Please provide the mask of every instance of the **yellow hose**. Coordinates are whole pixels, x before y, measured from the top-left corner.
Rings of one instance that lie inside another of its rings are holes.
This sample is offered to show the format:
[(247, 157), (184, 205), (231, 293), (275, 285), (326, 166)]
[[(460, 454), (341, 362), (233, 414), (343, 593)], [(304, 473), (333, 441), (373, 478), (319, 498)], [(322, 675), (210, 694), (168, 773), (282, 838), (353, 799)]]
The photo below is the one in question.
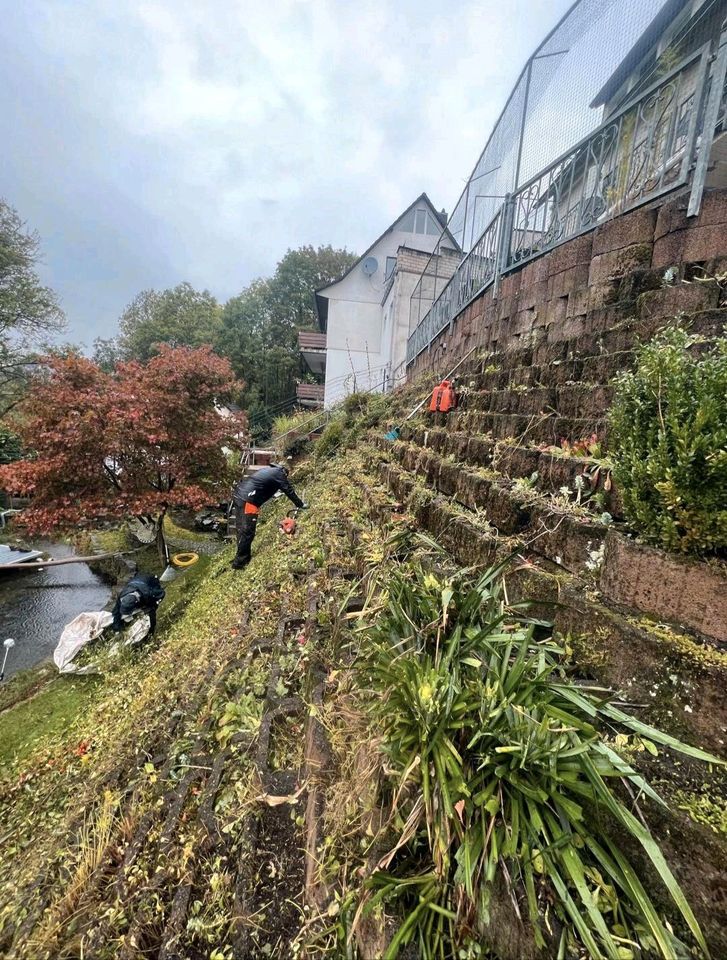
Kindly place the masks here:
[(197, 562), (199, 558), (198, 554), (191, 552), (181, 553), (175, 554), (172, 558), (172, 562), (174, 566), (181, 568), (189, 567)]

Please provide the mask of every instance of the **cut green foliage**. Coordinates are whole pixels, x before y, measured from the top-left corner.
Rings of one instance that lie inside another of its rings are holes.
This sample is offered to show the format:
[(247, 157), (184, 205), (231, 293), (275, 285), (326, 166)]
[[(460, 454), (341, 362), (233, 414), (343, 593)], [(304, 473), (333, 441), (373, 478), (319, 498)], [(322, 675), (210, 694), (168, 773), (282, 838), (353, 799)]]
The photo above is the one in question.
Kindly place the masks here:
[(544, 625), (526, 621), (523, 608), (507, 608), (502, 594), (500, 565), (475, 580), (469, 571), (437, 576), (413, 555), (386, 574), (373, 622), (363, 628), (361, 674), (384, 745), (389, 773), (389, 823), (397, 832), (389, 852), (379, 859), (362, 896), (359, 914), (396, 902), (404, 918), (385, 955), (394, 959), (405, 944), (415, 943), (422, 958), (454, 958), (469, 941), (490, 942), (490, 908), (496, 896), (504, 896), (511, 910), (529, 918), (535, 943), (555, 956), (583, 956), (619, 960), (654, 955), (670, 960), (687, 954), (640, 880), (636, 867), (622, 842), (625, 835), (653, 863), (701, 955), (709, 955), (700, 928), (643, 817), (642, 801), (663, 802), (638, 772), (610, 746), (614, 731), (629, 730), (648, 740), (652, 751), (664, 746), (710, 763), (719, 761), (646, 725), (609, 702), (607, 691), (575, 684), (564, 669), (564, 651), (550, 639), (538, 639)]
[(616, 479), (622, 493), (625, 515), (637, 531), (647, 539), (668, 549), (686, 552), (721, 552), (727, 545), (727, 338), (722, 338), (710, 350), (696, 352), (700, 339), (678, 328), (669, 328), (640, 350), (636, 371), (620, 375), (616, 380), (616, 396), (611, 412)]

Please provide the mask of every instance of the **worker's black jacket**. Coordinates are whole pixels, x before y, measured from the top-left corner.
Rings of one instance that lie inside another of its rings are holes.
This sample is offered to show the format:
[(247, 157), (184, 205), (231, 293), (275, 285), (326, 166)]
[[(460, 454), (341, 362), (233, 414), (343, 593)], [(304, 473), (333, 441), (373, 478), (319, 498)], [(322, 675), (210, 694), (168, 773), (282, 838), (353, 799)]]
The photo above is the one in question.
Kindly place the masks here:
[(141, 573), (134, 576), (121, 590), (112, 611), (114, 629), (118, 631), (123, 629), (124, 623), (122, 617), (130, 618), (139, 610), (148, 614), (150, 621), (150, 634), (153, 634), (156, 626), (156, 609), (165, 595), (165, 591), (157, 577), (153, 575)]
[(289, 480), (286, 471), (281, 467), (272, 465), (263, 468), (239, 482), (235, 490), (233, 500), (236, 506), (249, 502), (259, 507), (270, 499), (279, 491), (284, 494), (299, 508), (303, 506), (303, 502), (298, 496)]

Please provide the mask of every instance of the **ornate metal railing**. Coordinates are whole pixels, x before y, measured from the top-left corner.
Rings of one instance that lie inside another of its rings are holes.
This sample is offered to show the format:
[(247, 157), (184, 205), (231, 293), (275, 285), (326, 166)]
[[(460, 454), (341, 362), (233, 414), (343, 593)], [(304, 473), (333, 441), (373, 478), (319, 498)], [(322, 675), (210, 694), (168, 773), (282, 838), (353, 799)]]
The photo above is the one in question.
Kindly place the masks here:
[(409, 338), (407, 346), (407, 363), (411, 361), (436, 338), (453, 319), (495, 279), (498, 269), (497, 261), (501, 228), (502, 214), (500, 209), (469, 253), (462, 261), (440, 295)]
[(687, 182), (694, 153), (699, 106), (705, 78), (709, 48), (707, 44), (641, 94), (638, 100), (628, 105), (546, 169), (519, 188), (512, 198), (513, 212), (505, 263), (507, 267), (525, 262), (599, 224)]
[[(506, 272), (602, 223), (689, 182), (703, 120), (710, 49), (709, 42), (682, 61), (552, 164), (518, 188), (505, 202), (411, 334), (407, 346), (407, 364), (411, 363), (475, 297)], [(704, 148), (708, 153), (712, 140), (711, 130)], [(720, 87), (724, 81), (724, 72), (719, 79)]]

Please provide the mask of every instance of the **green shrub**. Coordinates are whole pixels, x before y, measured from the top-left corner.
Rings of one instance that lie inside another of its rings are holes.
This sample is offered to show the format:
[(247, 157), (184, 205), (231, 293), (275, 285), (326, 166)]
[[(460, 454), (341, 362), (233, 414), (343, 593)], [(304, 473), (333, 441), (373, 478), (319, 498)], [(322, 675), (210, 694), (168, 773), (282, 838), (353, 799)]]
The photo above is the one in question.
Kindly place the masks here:
[(295, 456), (301, 453), (308, 447), (310, 431), (322, 420), (322, 411), (309, 410), (300, 410), (293, 413), (279, 416), (274, 420), (272, 430), (272, 445), (279, 456)]
[(399, 833), (367, 882), (360, 902), (363, 915), (395, 903), (404, 917), (385, 957), (394, 958), (406, 943), (415, 943), (423, 960), (459, 957), (471, 939), (486, 943), (490, 901), (499, 883), (524, 907), (538, 945), (551, 956), (620, 960), (657, 955), (669, 960), (688, 954), (642, 884), (622, 844), (624, 834), (647, 854), (699, 947), (706, 953), (703, 935), (646, 822), (634, 814), (626, 785), (647, 803), (664, 803), (643, 778), (618, 752), (617, 730), (627, 731), (655, 755), (659, 744), (710, 763), (714, 758), (649, 727), (603, 698), (604, 691), (574, 683), (566, 672), (564, 651), (551, 639), (538, 639), (535, 627), (505, 607), (500, 566), (475, 579), (467, 569), (450, 576), (435, 575), (413, 556), (382, 573), (372, 622), (363, 628), (360, 669), (387, 760), (389, 819)]
[(612, 428), (611, 443), (616, 463), (614, 475), (621, 488), (626, 518), (644, 538), (669, 550), (688, 552), (720, 552), (727, 546), (727, 339), (720, 339), (708, 352), (694, 350), (701, 340), (678, 328), (669, 328), (639, 350), (637, 370), (620, 375), (615, 382), (616, 394), (610, 417)]
[(326, 456), (339, 446), (344, 438), (345, 428), (345, 420), (341, 417), (330, 419), (317, 442), (316, 441), (315, 452), (318, 457)]

